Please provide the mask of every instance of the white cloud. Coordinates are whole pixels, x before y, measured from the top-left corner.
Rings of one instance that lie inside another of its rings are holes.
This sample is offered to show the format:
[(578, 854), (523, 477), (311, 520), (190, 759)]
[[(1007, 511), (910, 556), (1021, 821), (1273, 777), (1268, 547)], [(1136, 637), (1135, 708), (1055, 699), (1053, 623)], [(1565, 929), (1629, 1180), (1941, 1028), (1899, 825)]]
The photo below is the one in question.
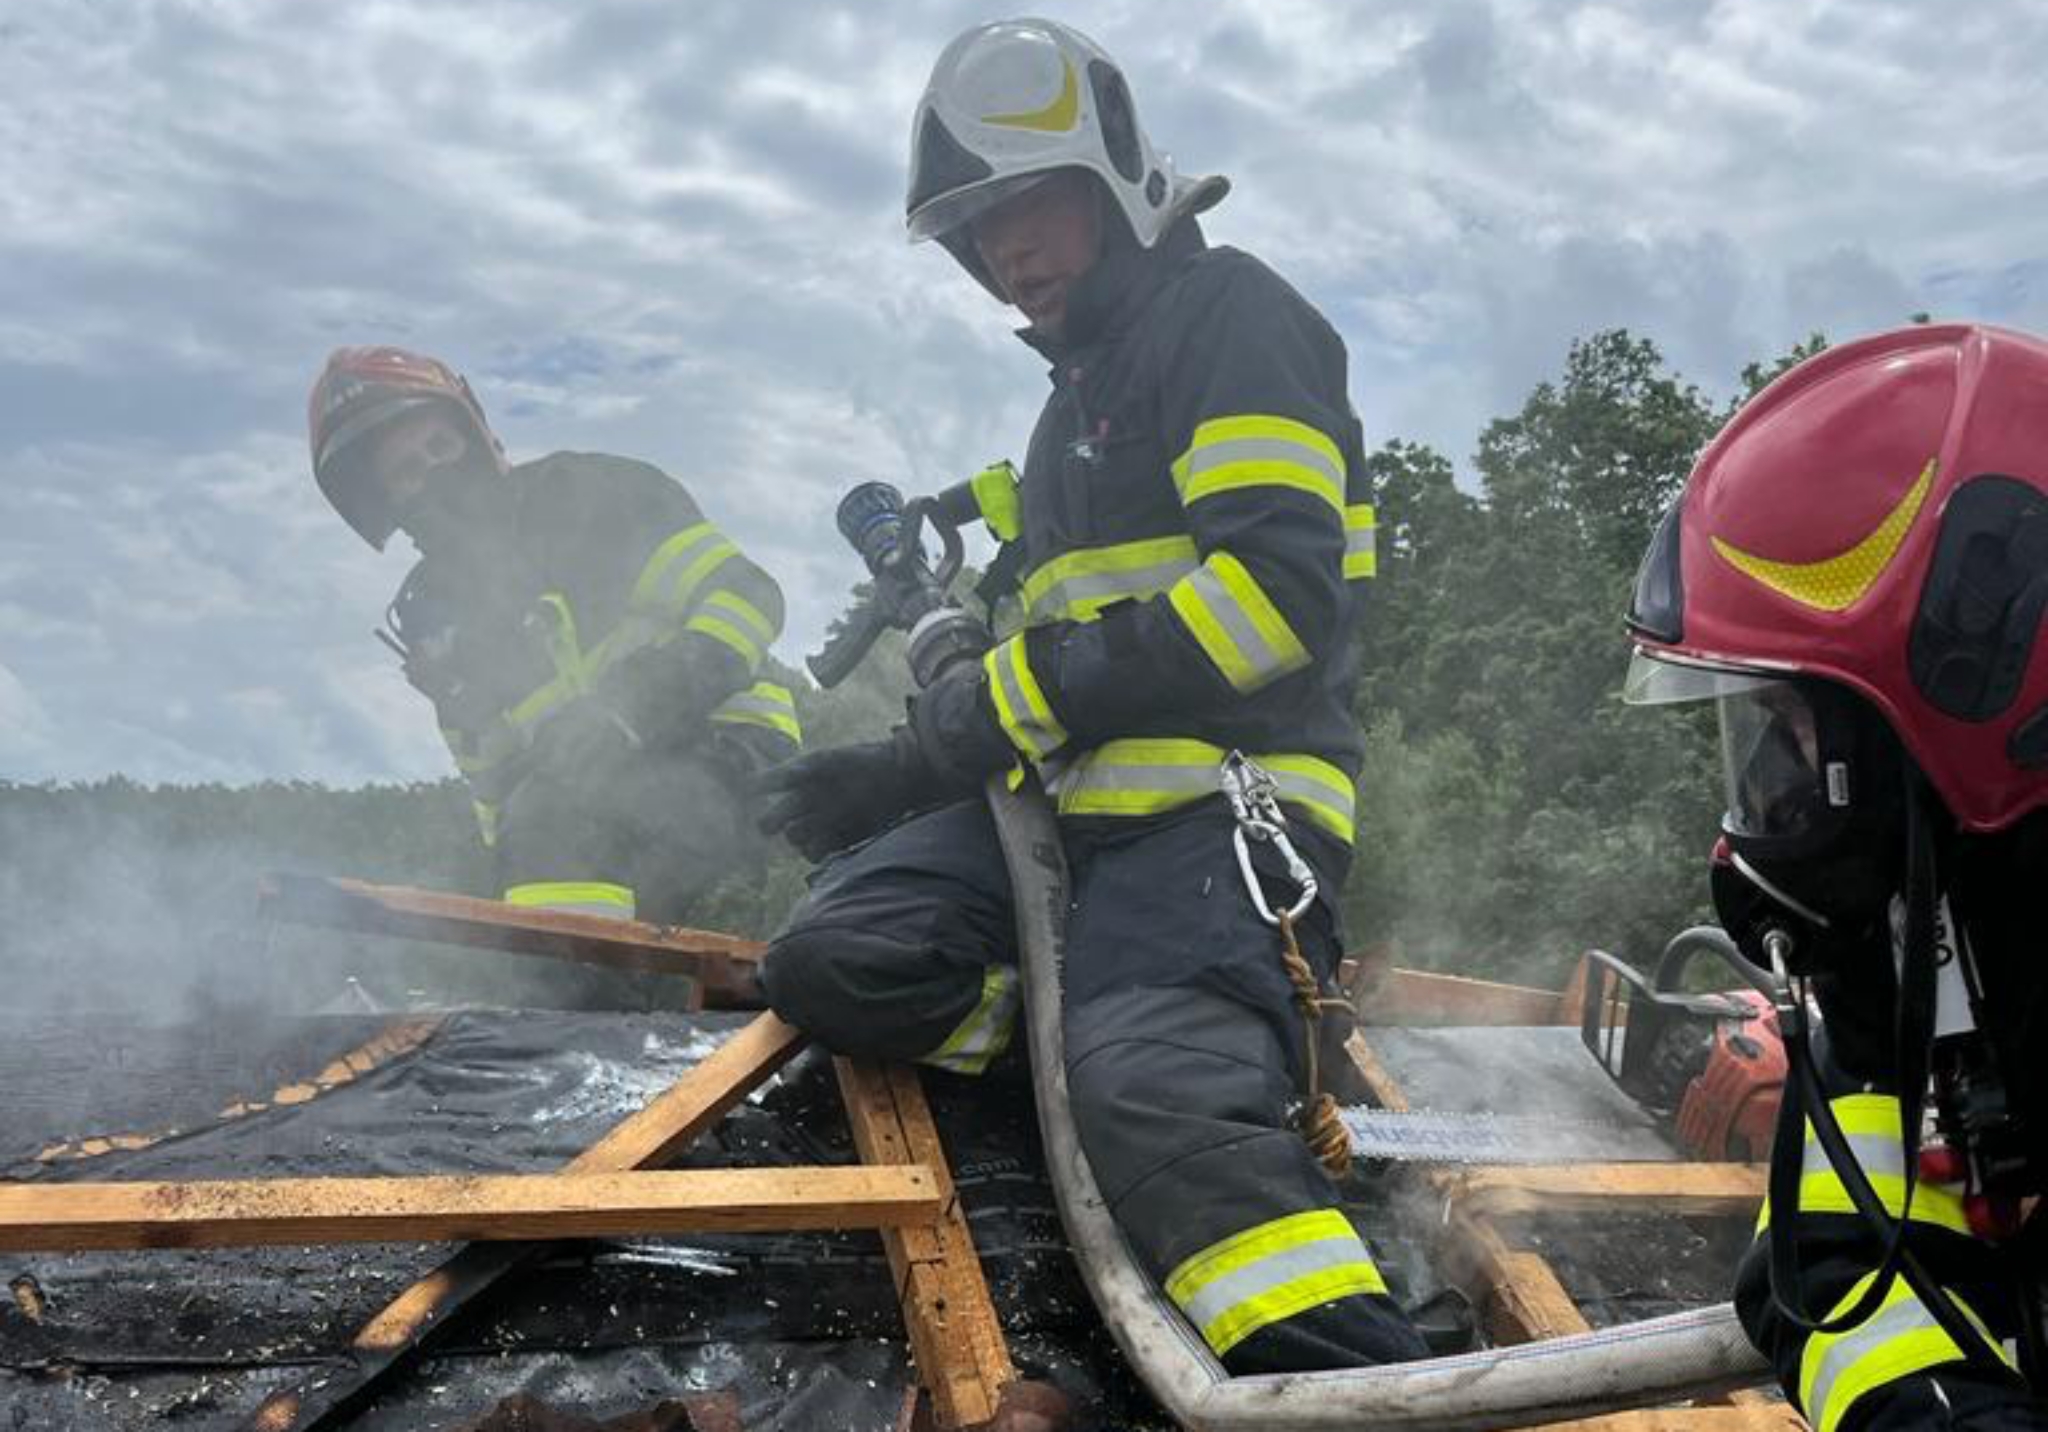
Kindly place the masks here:
[[(468, 370), (517, 456), (581, 447), (658, 462), (782, 577), (792, 600), (791, 657), (815, 643), (855, 574), (830, 527), (836, 495), (861, 477), (927, 489), (1022, 448), (1043, 380), (998, 310), (939, 253), (900, 240), (901, 162), (910, 109), (938, 47), (989, 7), (950, 0), (780, 6), (773, 27), (739, 0), (293, 5), (284, 0), (41, 6), (0, 32), (0, 638), (0, 713), (39, 712), (38, 745), (14, 735), (0, 758), (45, 775), (412, 777), (441, 769), (430, 721), (367, 633), (408, 559), (364, 550), (319, 502), (303, 467), (303, 392), (328, 347), (391, 340), (438, 352)], [(1609, 4), (1527, 0), (1246, 1), (1168, 11), (1126, 3), (1056, 5), (1126, 62), (1147, 125), (1189, 170), (1229, 172), (1238, 186), (1209, 229), (1266, 257), (1322, 305), (1351, 345), (1355, 393), (1372, 437), (1418, 436), (1462, 459), (1483, 425), (1556, 367), (1569, 338), (1612, 323), (1639, 329), (1709, 388), (1819, 327), (1839, 336), (1914, 312), (2048, 323), (2038, 218), (2048, 185), (2035, 114), (2048, 11), (2013, 0), (1942, 13), (1904, 0)]]

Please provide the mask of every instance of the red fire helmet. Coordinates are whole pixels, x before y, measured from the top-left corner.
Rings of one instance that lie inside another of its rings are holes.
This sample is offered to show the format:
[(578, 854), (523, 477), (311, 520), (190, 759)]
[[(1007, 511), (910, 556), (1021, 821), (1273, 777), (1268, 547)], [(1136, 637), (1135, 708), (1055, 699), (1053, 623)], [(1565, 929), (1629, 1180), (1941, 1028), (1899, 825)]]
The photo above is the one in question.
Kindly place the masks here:
[(490, 452), (502, 450), (466, 380), (438, 360), (393, 346), (337, 348), (330, 356), (309, 397), (308, 423), (312, 462), (317, 484), (346, 522), (371, 545), (381, 551), (398, 525), (382, 482), (362, 459), (364, 437), (403, 413), (434, 404), (455, 411)]
[(1650, 683), (1802, 675), (1839, 683), (1864, 697), (1887, 722), (1964, 828), (1999, 830), (2048, 800), (2048, 655), (2037, 641), (2048, 596), (2048, 341), (1978, 325), (1921, 325), (1834, 347), (1788, 371), (1743, 407), (1705, 450), (1645, 556), (1628, 620)]

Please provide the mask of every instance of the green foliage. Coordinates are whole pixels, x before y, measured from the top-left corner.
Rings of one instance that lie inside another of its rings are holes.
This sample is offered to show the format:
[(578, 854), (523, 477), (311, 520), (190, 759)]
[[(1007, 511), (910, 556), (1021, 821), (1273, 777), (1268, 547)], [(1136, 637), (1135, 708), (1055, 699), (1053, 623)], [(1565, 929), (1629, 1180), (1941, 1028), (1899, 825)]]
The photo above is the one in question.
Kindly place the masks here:
[[(1560, 378), (1539, 384), (1519, 412), (1491, 423), (1479, 441), (1476, 496), (1457, 489), (1447, 460), (1413, 444), (1390, 443), (1370, 459), (1386, 538), (1366, 636), (1359, 708), (1366, 730), (1360, 851), (1345, 899), (1353, 941), (1393, 939), (1410, 963), (1555, 985), (1581, 949), (1594, 945), (1644, 959), (1681, 927), (1707, 916), (1704, 864), (1716, 830), (1719, 783), (1710, 710), (1629, 710), (1618, 701), (1629, 649), (1621, 623), (1642, 551), (1698, 453), (1725, 417), (1698, 388), (1669, 372), (1651, 342), (1616, 330), (1573, 343)], [(1755, 387), (1825, 344), (1818, 334), (1775, 364), (1748, 367), (1742, 380)]]
[[(1743, 391), (1732, 402), (1728, 411), (1729, 416), (1776, 378), (1797, 364), (1824, 351), (1828, 344), (1823, 333), (1816, 331), (1770, 363), (1752, 363), (1744, 366), (1739, 376)], [(1924, 314), (1914, 316), (1913, 322), (1919, 323), (1927, 321)]]

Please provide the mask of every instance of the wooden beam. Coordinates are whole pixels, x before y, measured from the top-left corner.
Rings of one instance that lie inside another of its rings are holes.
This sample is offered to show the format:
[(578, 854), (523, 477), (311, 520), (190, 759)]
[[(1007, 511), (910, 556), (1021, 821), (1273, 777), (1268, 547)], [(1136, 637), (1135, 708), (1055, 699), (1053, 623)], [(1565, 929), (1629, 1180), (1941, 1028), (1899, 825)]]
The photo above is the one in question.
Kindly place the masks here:
[(927, 1226), (885, 1229), (882, 1234), (919, 1377), (930, 1392), (936, 1424), (947, 1429), (984, 1424), (998, 1414), (1003, 1387), (1017, 1379), (971, 1236), (948, 1171), (949, 1165), (914, 1069), (838, 1059), (835, 1064), (856, 1144), (864, 1161), (886, 1164), (914, 1163), (930, 1169), (940, 1184), (942, 1215)]
[(1445, 1195), (1478, 1215), (1501, 1216), (1532, 1213), (1652, 1212), (1683, 1216), (1753, 1216), (1766, 1193), (1767, 1167), (1760, 1164), (1712, 1163), (1619, 1163), (1548, 1166), (1473, 1166), (1442, 1169), (1434, 1177)]
[(1807, 1432), (1808, 1424), (1793, 1408), (1782, 1402), (1764, 1401), (1736, 1406), (1694, 1406), (1635, 1410), (1544, 1426), (1556, 1432), (1644, 1432)]
[(1361, 1017), (1374, 1025), (1530, 1026), (1578, 1023), (1576, 1007), (1566, 1010), (1557, 991), (1396, 967), (1388, 969), (1361, 999)]
[(887, 1166), (694, 1170), (658, 1172), (0, 1185), (0, 1251), (219, 1247), (293, 1244), (602, 1237), (903, 1226), (930, 1223), (943, 1206), (933, 1174), (922, 1166)]
[(656, 1167), (668, 1161), (778, 1071), (806, 1046), (807, 1035), (770, 1012), (757, 1016), (655, 1099), (618, 1125), (566, 1166), (569, 1172), (619, 1172)]
[(1409, 1111), (1410, 1105), (1400, 1085), (1378, 1056), (1360, 1028), (1348, 1036), (1345, 1047), (1356, 1075), (1379, 1107), (1397, 1113)]
[[(270, 1394), (243, 1425), (245, 1432), (317, 1432), (353, 1415), (412, 1353), (462, 1308), (531, 1258), (543, 1244), (485, 1243), (467, 1247), (406, 1289), (357, 1330), (342, 1366), (323, 1366), (299, 1384)], [(683, 1075), (673, 1086), (620, 1124), (568, 1166), (575, 1172), (624, 1171), (663, 1163), (771, 1077), (806, 1045), (803, 1033), (769, 1013), (756, 1018)]]
[(634, 971), (687, 977), (699, 984), (705, 1005), (712, 1008), (760, 1008), (759, 998), (751, 973), (765, 949), (761, 943), (721, 934), (571, 912), (542, 910), (441, 892), (333, 878), (275, 873), (265, 876), (258, 886), (258, 914), (290, 922), (394, 937), (474, 947)]

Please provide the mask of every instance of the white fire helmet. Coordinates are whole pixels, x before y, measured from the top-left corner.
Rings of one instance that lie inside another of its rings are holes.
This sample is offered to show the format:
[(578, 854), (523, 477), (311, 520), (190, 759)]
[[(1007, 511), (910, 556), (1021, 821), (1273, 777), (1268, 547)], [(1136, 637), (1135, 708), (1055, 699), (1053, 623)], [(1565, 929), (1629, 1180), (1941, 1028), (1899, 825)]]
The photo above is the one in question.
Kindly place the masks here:
[(940, 56), (915, 114), (906, 218), (912, 241), (937, 238), (986, 286), (1001, 297), (962, 226), (1059, 169), (1078, 168), (1097, 174), (1123, 214), (1137, 243), (1149, 249), (1177, 218), (1213, 207), (1230, 189), (1227, 177), (1177, 177), (1170, 157), (1154, 148), (1140, 126), (1122, 70), (1096, 43), (1072, 28), (1052, 21), (1026, 18), (979, 25), (956, 38)]

